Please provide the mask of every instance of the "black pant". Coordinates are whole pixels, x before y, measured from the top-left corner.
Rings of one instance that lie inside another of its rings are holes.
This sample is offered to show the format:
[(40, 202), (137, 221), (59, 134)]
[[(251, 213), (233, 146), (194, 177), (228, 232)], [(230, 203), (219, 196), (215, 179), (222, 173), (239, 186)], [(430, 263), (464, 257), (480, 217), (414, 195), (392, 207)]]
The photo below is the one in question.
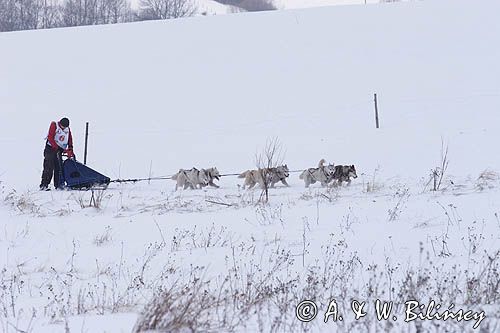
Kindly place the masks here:
[(46, 144), (44, 151), (44, 156), (42, 177), (40, 186), (48, 186), (50, 183), (53, 176), (54, 176), (54, 184), (55, 188), (59, 188), (60, 184), (60, 172), (62, 172), (61, 168), (62, 164), (62, 159), (61, 155), (63, 150), (59, 147), (56, 151), (50, 146)]

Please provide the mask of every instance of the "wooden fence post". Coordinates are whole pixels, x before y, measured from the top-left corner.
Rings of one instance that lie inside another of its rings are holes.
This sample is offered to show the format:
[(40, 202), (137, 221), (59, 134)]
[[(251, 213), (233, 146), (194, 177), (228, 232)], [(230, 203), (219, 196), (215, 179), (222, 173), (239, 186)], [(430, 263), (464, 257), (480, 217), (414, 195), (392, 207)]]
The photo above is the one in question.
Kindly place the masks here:
[(85, 138), (84, 155), (84, 163), (86, 166), (87, 156), (88, 139), (88, 134), (89, 124), (90, 123), (86, 122)]

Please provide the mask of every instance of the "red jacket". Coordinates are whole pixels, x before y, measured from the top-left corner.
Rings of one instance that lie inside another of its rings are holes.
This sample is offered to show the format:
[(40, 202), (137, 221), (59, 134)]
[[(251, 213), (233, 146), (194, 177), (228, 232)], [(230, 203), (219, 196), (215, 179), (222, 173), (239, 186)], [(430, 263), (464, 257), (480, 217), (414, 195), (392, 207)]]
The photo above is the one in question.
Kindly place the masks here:
[[(54, 138), (55, 138), (56, 130), (56, 123), (57, 122), (53, 121), (50, 126), (49, 129), (47, 140), (50, 144), (53, 150), (57, 150), (59, 147), (56, 142)], [(68, 143), (68, 149), (73, 149), (73, 147), (72, 136), (71, 131), (68, 127), (69, 132)], [(61, 126), (60, 123), (59, 126)]]

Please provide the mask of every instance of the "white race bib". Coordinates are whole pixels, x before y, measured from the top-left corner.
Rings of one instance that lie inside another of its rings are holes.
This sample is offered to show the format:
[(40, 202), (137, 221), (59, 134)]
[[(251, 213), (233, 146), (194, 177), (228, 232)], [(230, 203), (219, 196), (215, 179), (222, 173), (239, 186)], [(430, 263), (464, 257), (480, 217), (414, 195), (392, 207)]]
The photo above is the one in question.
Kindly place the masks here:
[(54, 139), (56, 143), (59, 147), (63, 149), (67, 149), (69, 140), (69, 128), (62, 129), (59, 125), (60, 124), (56, 123), (56, 130)]

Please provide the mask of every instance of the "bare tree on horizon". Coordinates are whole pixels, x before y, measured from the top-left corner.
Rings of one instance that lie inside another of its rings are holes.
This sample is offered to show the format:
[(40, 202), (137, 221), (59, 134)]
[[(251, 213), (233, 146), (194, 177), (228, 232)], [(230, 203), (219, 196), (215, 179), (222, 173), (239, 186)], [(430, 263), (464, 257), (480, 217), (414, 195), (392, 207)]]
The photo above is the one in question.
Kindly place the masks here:
[(192, 16), (196, 13), (196, 8), (194, 4), (191, 0), (141, 0), (139, 6), (140, 6), (139, 13), (139, 20), (153, 20), (168, 19)]

